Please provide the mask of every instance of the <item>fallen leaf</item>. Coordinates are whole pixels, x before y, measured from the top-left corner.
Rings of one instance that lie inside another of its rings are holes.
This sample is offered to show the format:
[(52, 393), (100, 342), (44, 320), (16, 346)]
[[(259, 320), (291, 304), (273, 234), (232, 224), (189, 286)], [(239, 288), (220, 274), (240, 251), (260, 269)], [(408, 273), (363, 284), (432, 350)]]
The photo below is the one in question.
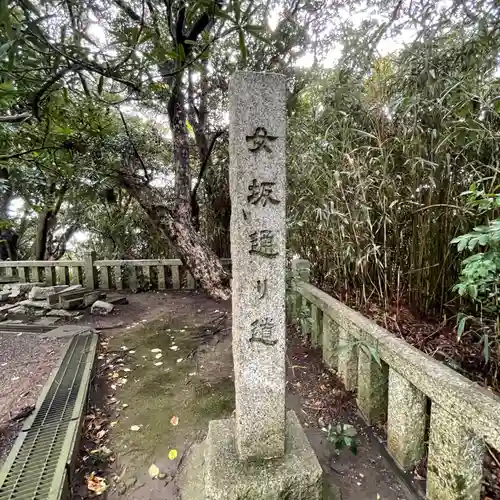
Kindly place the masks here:
[(168, 454), (168, 458), (171, 460), (175, 460), (177, 457), (177, 450), (175, 449), (171, 449)]
[(151, 349), (151, 352), (154, 353), (158, 353), (162, 351), (162, 350), (158, 348)]
[(123, 368), (123, 371), (128, 372), (132, 371), (131, 370), (130, 368)]
[(20, 377), (19, 376), (15, 376), (11, 378), (11, 381), (15, 381), (19, 380)]
[(170, 423), (174, 426), (177, 426), (179, 422), (179, 420), (177, 416), (172, 416), (171, 421), (170, 419)]
[(125, 346), (121, 346), (121, 349), (125, 351), (129, 349)]
[(97, 455), (101, 456), (105, 458), (109, 457), (112, 453), (112, 451), (108, 448), (105, 446), (103, 446), (101, 447), (91, 451), (90, 454), (93, 455)]
[(122, 408), (127, 408), (129, 405), (128, 404), (124, 404), (123, 403)]
[(135, 354), (136, 351), (134, 350), (129, 350), (129, 352), (128, 350), (129, 354)]
[(132, 425), (130, 429), (132, 431), (139, 431), (141, 427), (142, 426), (136, 425)]
[(164, 363), (160, 361), (161, 362), (156, 362), (155, 361), (154, 366), (160, 366)]
[(152, 464), (149, 469), (148, 472), (151, 478), (153, 479), (157, 479), (160, 474), (160, 471), (158, 467), (154, 464)]
[(183, 361), (183, 358), (179, 358), (178, 360), (177, 358), (177, 363), (179, 363)]
[(87, 486), (88, 490), (93, 492), (97, 495), (100, 495), (104, 493), (108, 487), (105, 479), (98, 476), (97, 477), (93, 471), (87, 479)]
[(109, 424), (111, 428), (112, 428), (118, 424), (118, 421), (111, 421), (113, 422), (109, 422), (111, 423)]
[(107, 431), (106, 429), (104, 429), (100, 430), (97, 434), (97, 438), (100, 439), (101, 439), (106, 435)]
[(179, 349), (178, 346), (174, 345), (170, 347), (171, 350), (176, 351)]
[(127, 382), (127, 378), (121, 378), (117, 380), (118, 383), (122, 385), (126, 384)]
[(192, 372), (187, 375), (191, 376), (195, 376), (196, 374), (196, 372)]
[(156, 359), (160, 359), (163, 355), (162, 353), (159, 353), (155, 355), (155, 357)]

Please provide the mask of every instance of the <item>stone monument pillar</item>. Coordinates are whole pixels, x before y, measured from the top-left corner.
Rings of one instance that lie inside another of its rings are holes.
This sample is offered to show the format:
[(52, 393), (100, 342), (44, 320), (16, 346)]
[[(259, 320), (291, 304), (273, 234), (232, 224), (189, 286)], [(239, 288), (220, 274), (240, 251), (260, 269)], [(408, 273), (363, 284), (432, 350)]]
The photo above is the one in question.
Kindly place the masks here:
[(236, 398), (235, 419), (211, 421), (204, 447), (204, 487), (203, 500), (319, 500), (322, 496), (322, 469), (294, 412), (285, 412), (285, 257), (286, 239), (285, 216), (286, 186), (285, 164), (286, 102), (285, 77), (276, 74), (239, 72), (233, 76), (230, 86), (230, 190), (232, 207), (231, 226), (232, 286), (232, 327)]
[(285, 270), (286, 263), (285, 228), (286, 177), (285, 172), (286, 97), (285, 80), (280, 74), (237, 73), (230, 83), (230, 190), (232, 211), (231, 220), (232, 294), (233, 355), (235, 372), (236, 410), (236, 443), (240, 459), (268, 459), (283, 456), (285, 447)]

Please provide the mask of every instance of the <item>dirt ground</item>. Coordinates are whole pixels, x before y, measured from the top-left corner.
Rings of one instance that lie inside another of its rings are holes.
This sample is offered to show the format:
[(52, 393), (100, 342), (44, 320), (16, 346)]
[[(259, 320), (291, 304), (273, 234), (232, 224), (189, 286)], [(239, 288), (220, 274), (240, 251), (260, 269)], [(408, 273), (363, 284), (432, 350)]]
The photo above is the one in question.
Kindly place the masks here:
[[(234, 398), (229, 303), (218, 303), (197, 292), (130, 295), (128, 306), (121, 306), (118, 316), (101, 318), (97, 327), (108, 327), (120, 321), (123, 327), (102, 331), (97, 382), (93, 405), (87, 417), (78, 475), (80, 486), (74, 498), (92, 498), (87, 488), (89, 475), (105, 478), (108, 484), (107, 495), (108, 500), (138, 500), (143, 498), (169, 500), (183, 498), (177, 474), (189, 460), (191, 446), (204, 438), (210, 420), (229, 417), (234, 409)], [(356, 414), (352, 396), (344, 392), (338, 381), (322, 367), (321, 359), (302, 345), (301, 341), (290, 332), (288, 355), (287, 406), (295, 411), (301, 420), (325, 472), (326, 480), (341, 487), (344, 500), (409, 500), (415, 498), (400, 481), (392, 466), (373, 444)], [(344, 452), (337, 456), (320, 427), (337, 422), (354, 424), (358, 432), (358, 453)], [(151, 471), (160, 473), (160, 478), (151, 479)]]
[(0, 462), (5, 459), (13, 443), (22, 424), (22, 420), (15, 418), (27, 414), (34, 406), (44, 384), (59, 361), (63, 348), (67, 345), (68, 339), (51, 339), (32, 334), (6, 333), (0, 333)]

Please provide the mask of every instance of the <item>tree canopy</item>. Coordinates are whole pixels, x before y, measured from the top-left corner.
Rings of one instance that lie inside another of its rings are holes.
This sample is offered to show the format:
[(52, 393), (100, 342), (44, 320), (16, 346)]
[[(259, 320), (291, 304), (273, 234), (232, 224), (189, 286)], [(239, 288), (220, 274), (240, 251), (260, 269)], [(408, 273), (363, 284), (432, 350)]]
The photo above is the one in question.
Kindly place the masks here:
[(287, 76), (289, 93), (288, 218), (290, 252), (312, 260), (318, 279), (342, 293), (354, 289), (360, 302), (376, 296), (385, 301), (403, 295), (415, 309), (442, 312), (454, 295), (452, 289), (460, 271), (460, 257), (449, 242), (488, 216), (475, 213), (464, 193), (474, 184), (476, 192), (495, 193), (498, 185), (499, 84), (498, 55), (500, 8), (496, 1), (326, 0), (166, 0), (155, 2), (148, 0), (5, 0), (0, 3), (0, 151), (2, 258), (58, 259), (68, 252), (68, 242), (81, 232), (88, 236), (79, 246), (94, 248), (104, 257), (147, 257), (180, 256), (203, 287), (215, 297), (228, 298), (228, 278), (217, 258), (229, 256), (230, 199), (228, 194), (227, 93), (229, 78), (236, 69), (282, 72)]

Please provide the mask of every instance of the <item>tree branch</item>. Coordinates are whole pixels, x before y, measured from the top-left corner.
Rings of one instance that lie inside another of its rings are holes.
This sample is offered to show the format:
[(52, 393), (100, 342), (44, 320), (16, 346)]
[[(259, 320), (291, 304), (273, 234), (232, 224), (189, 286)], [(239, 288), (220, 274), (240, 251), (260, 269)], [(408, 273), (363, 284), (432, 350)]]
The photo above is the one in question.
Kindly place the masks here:
[(140, 154), (139, 153), (132, 138), (122, 111), (118, 109), (121, 119), (125, 129), (126, 134), (131, 144), (134, 151), (134, 153), (136, 157), (139, 161), (143, 169), (146, 180), (148, 182), (150, 181), (150, 177), (148, 173), (145, 165)]
[(14, 115), (8, 115), (0, 116), (0, 122), (3, 123), (14, 123), (21, 122), (31, 117), (33, 115), (29, 112), (25, 112), (20, 114)]
[(47, 146), (45, 147), (37, 148), (9, 155), (1, 155), (0, 157), (0, 161), (3, 161), (15, 158), (18, 158), (27, 154), (29, 154), (35, 152), (46, 150), (57, 150), (62, 148), (58, 146)]
[(211, 154), (215, 146), (216, 140), (223, 135), (226, 131), (226, 129), (223, 129), (216, 132), (213, 137), (209, 145), (207, 153), (203, 159), (198, 177), (192, 191), (191, 196), (192, 201), (196, 199), (197, 191), (205, 173)]
[(139, 21), (141, 20), (141, 16), (140, 16), (128, 5), (122, 0), (113, 0), (116, 5), (128, 15), (131, 19), (135, 21)]
[(65, 75), (69, 72), (74, 70), (76, 71), (82, 68), (82, 66), (78, 64), (74, 64), (60, 70), (51, 78), (43, 84), (41, 88), (37, 91), (33, 99), (32, 106), (33, 114), (39, 121), (39, 105), (45, 93), (58, 81)]

